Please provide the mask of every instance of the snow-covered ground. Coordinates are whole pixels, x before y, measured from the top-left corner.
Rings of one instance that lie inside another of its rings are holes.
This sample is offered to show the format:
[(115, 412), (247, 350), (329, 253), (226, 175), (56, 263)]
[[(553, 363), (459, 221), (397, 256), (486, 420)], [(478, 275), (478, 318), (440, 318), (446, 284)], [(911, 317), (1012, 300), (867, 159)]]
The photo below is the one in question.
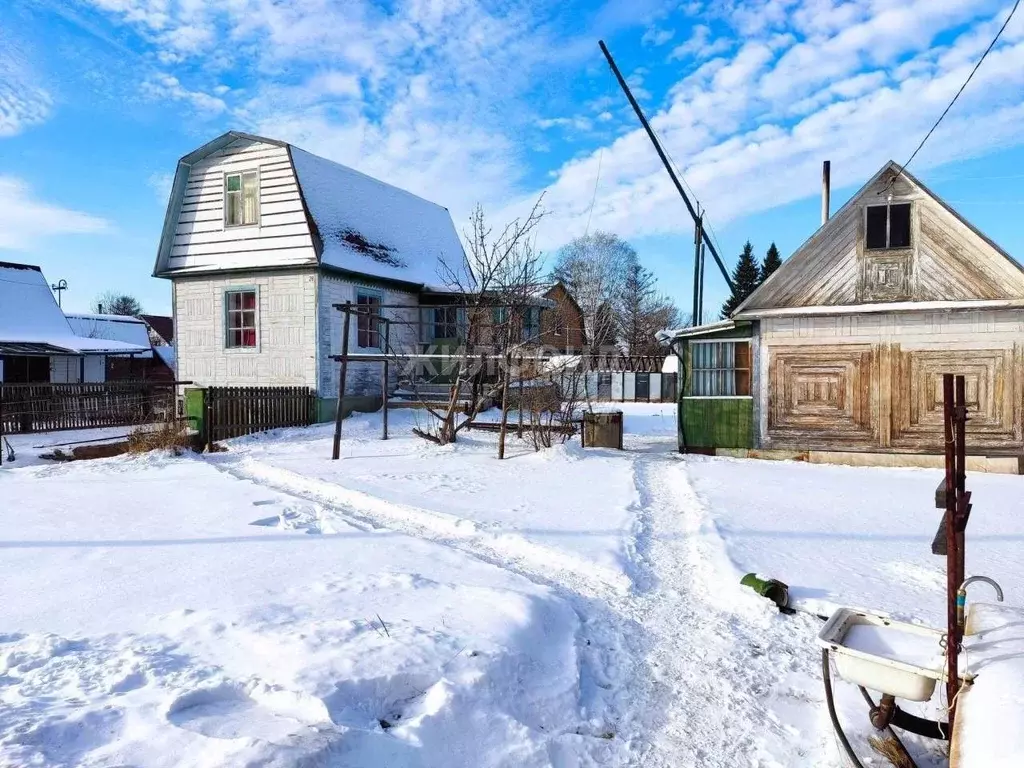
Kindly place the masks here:
[[(627, 404), (625, 452), (580, 449), (577, 442), (538, 453), (513, 438), (507, 461), (495, 460), (495, 434), (466, 432), (455, 445), (439, 448), (409, 434), (420, 413), (393, 412), (390, 441), (379, 441), (379, 415), (357, 416), (344, 422), (341, 462), (330, 462), (330, 427), (286, 431), (234, 441), (229, 452), (204, 456), (121, 458), (55, 465), (39, 461), (34, 446), (63, 440), (62, 434), (18, 438), (19, 459), (0, 473), (0, 765), (171, 766), (299, 765), (482, 768), (493, 766), (827, 766), (839, 761), (823, 704), (815, 636), (821, 622), (805, 612), (786, 617), (737, 582), (752, 569), (788, 581), (806, 605), (857, 604), (934, 624), (942, 612), (941, 560), (927, 552), (938, 514), (930, 502), (939, 475), (923, 470), (872, 470), (679, 457), (675, 452), (675, 406)], [(968, 478), (976, 501), (969, 534), (969, 567), (1001, 580), (1012, 603), (1024, 572), (1024, 481), (976, 474)]]

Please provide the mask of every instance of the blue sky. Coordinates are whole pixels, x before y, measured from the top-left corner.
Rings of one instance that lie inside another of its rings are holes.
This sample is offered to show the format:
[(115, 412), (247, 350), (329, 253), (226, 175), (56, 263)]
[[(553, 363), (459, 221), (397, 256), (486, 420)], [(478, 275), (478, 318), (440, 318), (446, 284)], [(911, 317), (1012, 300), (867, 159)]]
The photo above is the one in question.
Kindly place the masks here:
[[(170, 285), (150, 276), (171, 175), (178, 157), (231, 127), (284, 139), (447, 205), (460, 228), (476, 202), (497, 222), (514, 217), (544, 193), (547, 212), (538, 243), (548, 252), (589, 228), (616, 232), (634, 244), (665, 290), (686, 310), (692, 288), (691, 220), (602, 59), (596, 40), (604, 37), (708, 218), (730, 265), (748, 238), (761, 255), (774, 239), (785, 257), (818, 227), (821, 160), (833, 160), (834, 209), (889, 158), (904, 161), (962, 82), (1010, 9), (1008, 0), (683, 0), (609, 0), (605, 2), (444, 0), (8, 0), (0, 6), (0, 260), (38, 262), (51, 280), (67, 279), (66, 307), (81, 310), (108, 288), (134, 293), (150, 312), (169, 311)], [(910, 169), (1020, 260), (1024, 251), (1024, 12), (1012, 23), (964, 95)], [(725, 295), (723, 281), (710, 272), (705, 304), (715, 308)]]

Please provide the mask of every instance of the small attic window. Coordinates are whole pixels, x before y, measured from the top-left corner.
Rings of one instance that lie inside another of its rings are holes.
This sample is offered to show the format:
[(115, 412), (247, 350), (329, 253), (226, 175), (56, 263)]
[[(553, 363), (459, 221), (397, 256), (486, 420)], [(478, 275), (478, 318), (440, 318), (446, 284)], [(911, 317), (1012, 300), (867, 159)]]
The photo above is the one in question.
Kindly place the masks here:
[(911, 244), (911, 203), (900, 203), (866, 207), (866, 230), (865, 247), (870, 250), (908, 248)]
[(257, 171), (246, 171), (248, 172), (225, 174), (225, 227), (257, 225), (259, 220), (259, 184)]

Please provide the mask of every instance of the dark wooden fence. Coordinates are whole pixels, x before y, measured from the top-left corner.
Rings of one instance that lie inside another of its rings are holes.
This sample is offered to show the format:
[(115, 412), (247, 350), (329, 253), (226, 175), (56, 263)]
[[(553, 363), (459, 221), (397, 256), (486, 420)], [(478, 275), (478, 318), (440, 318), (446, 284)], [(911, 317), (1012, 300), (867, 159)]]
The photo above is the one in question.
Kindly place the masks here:
[(205, 432), (202, 439), (207, 444), (222, 440), (277, 428), (300, 426), (307, 426), (315, 422), (317, 399), (315, 390), (299, 387), (210, 387), (205, 390), (203, 428)]
[(49, 384), (0, 384), (0, 434), (12, 434), (107, 427), (130, 426), (158, 421), (175, 416), (175, 382), (119, 381), (100, 383)]

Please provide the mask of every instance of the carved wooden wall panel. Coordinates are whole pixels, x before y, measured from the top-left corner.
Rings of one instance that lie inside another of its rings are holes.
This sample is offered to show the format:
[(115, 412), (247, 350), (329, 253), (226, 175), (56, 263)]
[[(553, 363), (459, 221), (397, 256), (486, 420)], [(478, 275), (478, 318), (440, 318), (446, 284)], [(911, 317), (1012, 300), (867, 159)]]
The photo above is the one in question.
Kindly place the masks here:
[(970, 419), (967, 426), (968, 444), (973, 447), (1001, 448), (1021, 445), (1022, 435), (1020, 414), (1022, 397), (1019, 360), (1020, 348), (960, 350), (959, 349), (902, 351), (893, 359), (894, 369), (892, 380), (892, 444), (893, 448), (941, 450), (943, 445), (943, 414), (942, 373), (964, 374)]
[(818, 446), (826, 442), (838, 442), (854, 447), (872, 443), (875, 431), (872, 404), (872, 389), (874, 356), (870, 345), (843, 345), (839, 346), (801, 346), (770, 349), (768, 431), (770, 439), (806, 447)]

